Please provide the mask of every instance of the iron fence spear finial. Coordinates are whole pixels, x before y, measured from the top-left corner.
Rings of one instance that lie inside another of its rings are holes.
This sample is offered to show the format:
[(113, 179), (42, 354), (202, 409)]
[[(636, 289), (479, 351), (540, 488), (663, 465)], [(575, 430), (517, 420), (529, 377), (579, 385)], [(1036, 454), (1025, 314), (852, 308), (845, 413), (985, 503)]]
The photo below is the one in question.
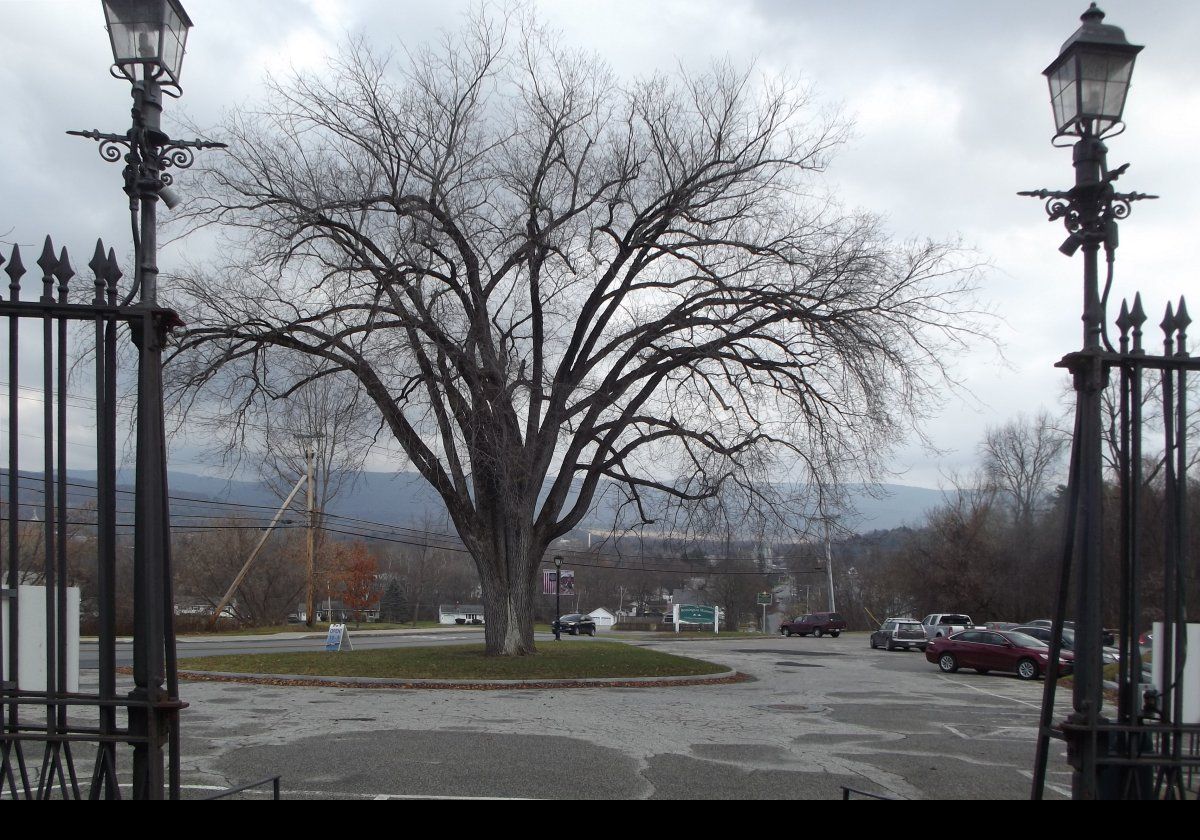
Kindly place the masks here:
[(1172, 303), (1168, 302), (1163, 319), (1159, 325), (1164, 334), (1164, 345), (1166, 355), (1171, 355), (1174, 348), (1174, 336), (1176, 329), (1176, 320)]
[(1132, 326), (1132, 321), (1130, 315), (1127, 299), (1123, 299), (1121, 304), (1120, 311), (1115, 323), (1120, 331), (1120, 337), (1119, 341), (1122, 352), (1126, 352), (1129, 344), (1129, 331)]
[(48, 234), (45, 238), (42, 252), (37, 261), (38, 266), (42, 269), (43, 277), (43, 288), (42, 301), (53, 301), (53, 275), (58, 263), (58, 258), (55, 253), (51, 238)]
[(1143, 332), (1142, 328), (1146, 321), (1147, 317), (1142, 302), (1140, 292), (1135, 294), (1133, 307), (1130, 314), (1130, 317), (1133, 328), (1133, 349), (1140, 352), (1143, 348), (1142, 342)]
[(26, 271), (21, 259), (19, 246), (14, 244), (12, 250), (10, 260), (4, 270), (8, 275), (10, 279), (9, 290), (10, 288), (10, 301), (17, 301), (20, 296), (20, 280)]
[(93, 304), (99, 305), (104, 303), (105, 275), (107, 263), (102, 240), (98, 238), (96, 244), (93, 255), (87, 266), (93, 272), (94, 282), (94, 293)]
[(59, 260), (54, 272), (54, 276), (58, 281), (59, 303), (66, 303), (68, 299), (69, 289), (69, 280), (76, 274), (69, 260), (69, 256), (65, 246), (60, 249)]
[(1186, 340), (1188, 327), (1192, 321), (1187, 310), (1185, 297), (1181, 296), (1176, 314), (1176, 324), (1178, 332), (1177, 343), (1177, 355), (1187, 355)]

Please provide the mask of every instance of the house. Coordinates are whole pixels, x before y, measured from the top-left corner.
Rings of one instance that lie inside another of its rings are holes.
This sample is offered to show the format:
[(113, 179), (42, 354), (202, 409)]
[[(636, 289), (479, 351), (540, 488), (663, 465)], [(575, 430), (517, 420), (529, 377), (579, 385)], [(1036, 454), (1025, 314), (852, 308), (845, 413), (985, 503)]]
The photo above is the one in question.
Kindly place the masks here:
[[(316, 622), (344, 623), (349, 622), (364, 622), (371, 623), (379, 621), (379, 606), (378, 602), (371, 605), (365, 610), (353, 609), (339, 599), (326, 598), (316, 601), (314, 615)], [(300, 623), (305, 623), (307, 618), (305, 606), (301, 603), (294, 614)]]
[[(179, 616), (198, 616), (211, 617), (214, 612), (214, 605), (218, 599), (198, 599), (182, 597), (176, 599), (174, 606), (174, 615)], [(233, 601), (222, 610), (221, 618), (236, 619), (235, 609), (238, 602)]]
[(615, 615), (603, 607), (600, 607), (587, 614), (595, 623), (598, 631), (602, 631), (611, 630), (617, 619)]
[(484, 609), (483, 605), (461, 604), (439, 605), (439, 623), (448, 625), (463, 624), (484, 624)]

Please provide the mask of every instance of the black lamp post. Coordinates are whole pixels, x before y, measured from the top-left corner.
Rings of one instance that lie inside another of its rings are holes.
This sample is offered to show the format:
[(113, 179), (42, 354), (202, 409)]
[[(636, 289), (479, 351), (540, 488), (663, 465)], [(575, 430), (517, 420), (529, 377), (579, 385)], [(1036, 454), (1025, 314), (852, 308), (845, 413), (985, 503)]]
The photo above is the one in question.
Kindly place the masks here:
[(553, 628), (556, 641), (561, 641), (561, 606), (560, 602), (561, 590), (561, 572), (564, 560), (562, 556), (556, 555), (553, 560), (556, 569), (555, 580), (556, 607)]
[[(1104, 13), (1093, 3), (1081, 18), (1082, 26), (1063, 44), (1059, 55), (1046, 69), (1056, 129), (1054, 143), (1071, 138), (1076, 185), (1069, 191), (1038, 190), (1020, 193), (1045, 200), (1050, 221), (1062, 220), (1069, 234), (1059, 250), (1067, 256), (1083, 251), (1083, 349), (1069, 354), (1058, 364), (1071, 372), (1077, 394), (1076, 446), (1078, 499), (1072, 526), (1077, 544), (1076, 606), (1073, 712), (1063, 728), (1067, 738), (1075, 798), (1096, 798), (1097, 760), (1107, 749), (1095, 732), (1102, 723), (1102, 502), (1102, 393), (1107, 384), (1106, 354), (1112, 351), (1106, 335), (1105, 309), (1117, 239), (1117, 222), (1129, 214), (1130, 202), (1154, 196), (1114, 192), (1113, 183), (1128, 165), (1109, 171), (1103, 139), (1123, 132), (1122, 115), (1135, 59), (1142, 47), (1128, 43), (1121, 29), (1103, 23)], [(1053, 673), (1061, 645), (1062, 600), (1048, 667)], [(1109, 270), (1105, 291), (1101, 294), (1098, 261), (1100, 246), (1105, 248)]]
[[(130, 695), (129, 728), (134, 737), (133, 792), (134, 798), (162, 798), (164, 785), (163, 750), (169, 720), (178, 716), (171, 582), (162, 379), (162, 350), (168, 331), (181, 323), (174, 312), (159, 307), (157, 297), (157, 203), (161, 199), (171, 207), (177, 203), (168, 169), (190, 167), (194, 148), (222, 148), (217, 142), (171, 140), (161, 129), (162, 96), (180, 96), (180, 72), (190, 20), (177, 0), (101, 0), (113, 53), (112, 75), (130, 81), (133, 101), (131, 127), (123, 134), (107, 134), (95, 130), (67, 132), (98, 141), (100, 154), (108, 162), (124, 162), (123, 176), (134, 232), (135, 271), (133, 289), (121, 306), (128, 305), (136, 294), (140, 318), (129, 323), (139, 352), (134, 567), (134, 688)], [(179, 767), (172, 761), (169, 784), (172, 795), (177, 795)]]

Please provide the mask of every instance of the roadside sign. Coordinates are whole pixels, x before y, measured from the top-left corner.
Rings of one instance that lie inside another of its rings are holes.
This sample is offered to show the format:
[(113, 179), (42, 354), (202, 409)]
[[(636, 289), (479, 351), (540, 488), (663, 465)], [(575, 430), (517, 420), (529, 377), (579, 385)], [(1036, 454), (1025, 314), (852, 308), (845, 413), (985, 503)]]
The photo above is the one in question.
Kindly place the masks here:
[(325, 651), (330, 651), (353, 650), (353, 646), (350, 640), (345, 624), (331, 624), (328, 630), (325, 646)]
[(674, 604), (672, 617), (676, 632), (678, 633), (680, 624), (686, 623), (691, 624), (713, 624), (714, 633), (719, 633), (719, 617), (717, 608), (712, 606)]
[(760, 592), (757, 596), (757, 604), (761, 606), (767, 606), (771, 605), (773, 601), (773, 597), (771, 592)]
[(680, 605), (678, 618), (681, 623), (687, 623), (708, 624), (715, 622), (715, 607), (707, 606)]

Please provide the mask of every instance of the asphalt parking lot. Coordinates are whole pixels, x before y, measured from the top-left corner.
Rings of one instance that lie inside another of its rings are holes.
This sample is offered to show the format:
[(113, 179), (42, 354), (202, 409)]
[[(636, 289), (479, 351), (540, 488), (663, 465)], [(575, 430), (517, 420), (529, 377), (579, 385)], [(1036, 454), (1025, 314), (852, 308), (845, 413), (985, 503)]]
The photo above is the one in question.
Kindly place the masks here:
[[(305, 688), (217, 683), (184, 683), (184, 697), (191, 705), (183, 714), (183, 781), (189, 797), (280, 773), (284, 798), (398, 798), (421, 797), (576, 798), (823, 799), (840, 798), (842, 785), (905, 799), (1019, 799), (1028, 797), (1041, 685), (1002, 675), (942, 674), (918, 652), (869, 650), (865, 633), (837, 638), (673, 639), (633, 642), (731, 665), (755, 678), (753, 682), (705, 687), (466, 691)], [(1049, 797), (1067, 794), (1070, 779), (1059, 743), (1053, 743)]]

